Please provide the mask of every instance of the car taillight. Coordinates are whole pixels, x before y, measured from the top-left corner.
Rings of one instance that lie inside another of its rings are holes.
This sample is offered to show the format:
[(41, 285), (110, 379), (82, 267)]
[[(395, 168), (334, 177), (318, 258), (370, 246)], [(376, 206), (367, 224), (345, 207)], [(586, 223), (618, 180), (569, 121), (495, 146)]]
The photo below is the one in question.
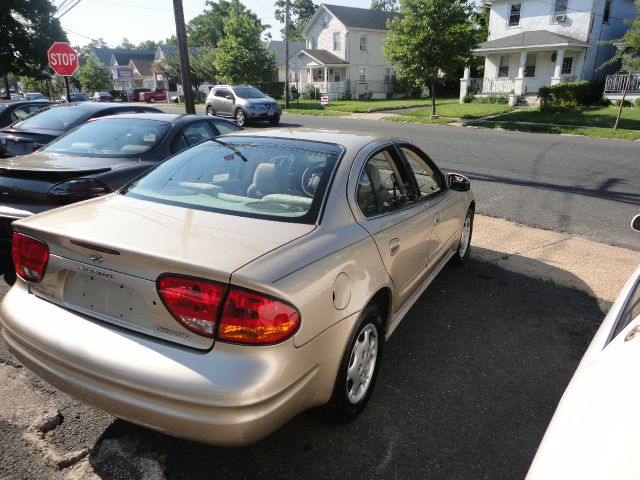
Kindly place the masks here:
[(15, 269), (17, 275), (27, 281), (36, 283), (42, 281), (49, 257), (49, 248), (44, 242), (22, 234), (14, 232), (12, 238), (12, 257)]
[(53, 186), (49, 191), (47, 195), (50, 202), (57, 204), (66, 204), (88, 199), (107, 194), (113, 192), (109, 187), (98, 181), (88, 178), (79, 178), (61, 182)]
[(256, 344), (264, 344), (278, 342), (294, 334), (300, 325), (300, 316), (297, 310), (291, 306), (276, 299), (252, 292), (232, 287), (227, 296), (219, 326), (217, 338), (221, 340), (237, 343)]
[(166, 275), (159, 278), (157, 282), (157, 290), (166, 307), (173, 316), (177, 320), (188, 329), (205, 336), (213, 336), (220, 305), (226, 288), (223, 284), (209, 281), (177, 276)]

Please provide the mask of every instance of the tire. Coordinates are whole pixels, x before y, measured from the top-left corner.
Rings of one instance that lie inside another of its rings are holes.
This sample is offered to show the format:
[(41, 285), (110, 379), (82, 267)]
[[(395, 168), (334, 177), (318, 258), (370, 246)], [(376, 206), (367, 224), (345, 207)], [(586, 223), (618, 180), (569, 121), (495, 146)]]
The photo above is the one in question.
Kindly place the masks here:
[(270, 118), (269, 117), (269, 121), (270, 125), (275, 126), (276, 126), (279, 124), (280, 120), (280, 115), (277, 115)]
[(209, 116), (215, 116), (215, 112), (213, 108), (211, 106), (207, 106), (206, 109), (206, 115)]
[(150, 97), (152, 98), (149, 98), (148, 102), (150, 103), (154, 103), (156, 102), (156, 98), (154, 97)]
[(245, 111), (240, 108), (236, 110), (235, 115), (235, 120), (238, 126), (243, 127), (246, 125), (247, 121)]
[(459, 243), (455, 253), (451, 260), (451, 264), (458, 266), (464, 264), (468, 259), (470, 255), (471, 245), (471, 241), (473, 230), (474, 210), (470, 207), (467, 212), (463, 225)]
[[(364, 409), (372, 393), (378, 373), (383, 351), (384, 342), (383, 319), (380, 308), (375, 304), (370, 304), (364, 309), (358, 322), (351, 335), (341, 361), (330, 401), (324, 408), (324, 415), (328, 420), (338, 423), (348, 423), (357, 417)], [(357, 387), (354, 380), (359, 383)]]

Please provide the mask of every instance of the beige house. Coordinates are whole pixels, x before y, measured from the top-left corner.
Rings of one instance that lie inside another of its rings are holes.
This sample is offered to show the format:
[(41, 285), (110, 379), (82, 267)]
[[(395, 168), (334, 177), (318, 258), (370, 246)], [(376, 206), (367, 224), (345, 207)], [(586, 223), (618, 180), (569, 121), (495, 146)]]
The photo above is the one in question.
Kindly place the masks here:
[(395, 79), (394, 69), (383, 53), (383, 46), (387, 32), (386, 24), (388, 20), (400, 14), (367, 9), (321, 4), (302, 32), (306, 40), (306, 46), (290, 59), (290, 82), (298, 84), (298, 88), (303, 90), (308, 84), (312, 84), (332, 100), (347, 95), (357, 98), (361, 97), (386, 98), (394, 93)]

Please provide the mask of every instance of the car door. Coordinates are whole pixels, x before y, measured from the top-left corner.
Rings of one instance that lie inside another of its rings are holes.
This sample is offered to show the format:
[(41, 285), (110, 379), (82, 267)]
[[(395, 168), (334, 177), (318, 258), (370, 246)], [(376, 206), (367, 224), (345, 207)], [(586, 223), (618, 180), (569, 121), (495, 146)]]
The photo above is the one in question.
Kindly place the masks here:
[(229, 89), (223, 89), (216, 89), (214, 96), (214, 110), (217, 115), (232, 116), (233, 100), (227, 97), (233, 97), (233, 95)]
[(416, 201), (411, 183), (395, 145), (389, 145), (380, 149), (368, 157), (360, 170), (355, 195), (360, 215), (356, 215), (358, 222), (368, 231), (375, 241), (384, 264), (394, 284), (395, 295), (394, 310), (399, 310), (424, 282), (427, 274), (428, 252), (427, 243), (431, 235), (431, 223), (425, 218), (426, 204)]
[(419, 202), (425, 202), (430, 215), (431, 233), (428, 243), (428, 267), (430, 271), (438, 266), (457, 241), (462, 222), (466, 212), (463, 204), (453, 190), (447, 188), (444, 176), (426, 154), (414, 146), (407, 144), (400, 144), (400, 151), (419, 196)]

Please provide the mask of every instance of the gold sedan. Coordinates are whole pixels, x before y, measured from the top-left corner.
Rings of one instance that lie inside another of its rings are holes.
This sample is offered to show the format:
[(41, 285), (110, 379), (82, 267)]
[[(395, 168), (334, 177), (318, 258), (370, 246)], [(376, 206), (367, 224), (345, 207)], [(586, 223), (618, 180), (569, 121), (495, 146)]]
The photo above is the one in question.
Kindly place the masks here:
[(303, 410), (323, 404), (327, 414), (340, 421), (350, 421), (363, 410), (372, 392), (386, 340), (438, 272), (449, 262), (462, 263), (469, 255), (475, 203), (468, 180), (460, 174), (443, 174), (424, 152), (408, 141), (324, 132), (273, 130), (230, 135), (204, 142), (169, 159), (117, 193), (54, 210), (14, 222), (12, 253), (18, 278), (0, 306), (4, 339), (19, 360), (57, 388), (123, 419), (176, 436), (219, 445), (242, 445), (260, 440)]

